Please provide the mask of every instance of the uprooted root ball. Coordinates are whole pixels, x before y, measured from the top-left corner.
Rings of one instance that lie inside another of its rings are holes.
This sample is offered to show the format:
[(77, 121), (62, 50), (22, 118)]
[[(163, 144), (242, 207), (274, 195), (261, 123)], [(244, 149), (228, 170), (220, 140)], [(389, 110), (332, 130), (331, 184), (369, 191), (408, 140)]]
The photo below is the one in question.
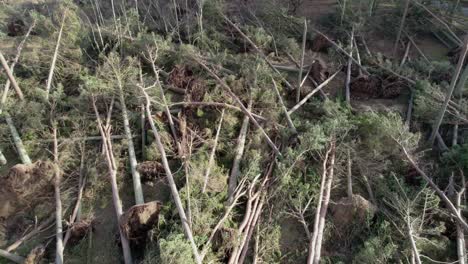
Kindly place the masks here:
[(153, 201), (147, 203), (133, 206), (129, 209), (121, 216), (120, 221), (120, 226), (124, 234), (132, 243), (137, 245), (145, 242), (146, 240), (148, 231), (150, 231), (157, 222), (162, 205), (162, 203), (158, 201)]

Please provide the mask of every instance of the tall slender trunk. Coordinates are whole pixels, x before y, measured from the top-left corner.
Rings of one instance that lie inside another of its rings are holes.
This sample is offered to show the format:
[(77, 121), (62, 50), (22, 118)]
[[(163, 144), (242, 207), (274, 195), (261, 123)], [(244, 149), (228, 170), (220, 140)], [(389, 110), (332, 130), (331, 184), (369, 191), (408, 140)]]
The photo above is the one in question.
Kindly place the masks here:
[(58, 56), (61, 39), (63, 31), (63, 29), (65, 21), (65, 14), (63, 14), (63, 16), (59, 33), (57, 40), (54, 54), (52, 60), (48, 77), (46, 85), (46, 99), (48, 99), (49, 98), (50, 90), (53, 79), (56, 63)]
[(122, 84), (120, 78), (117, 77), (118, 86), (119, 90), (119, 95), (121, 107), (121, 112), (123, 120), (124, 126), (125, 136), (126, 134), (128, 152), (132, 177), (134, 191), (135, 201), (136, 205), (144, 203), (144, 199), (142, 187), (140, 174), (137, 169), (137, 162), (133, 140), (132, 133), (130, 127), (127, 109), (126, 106), (124, 93)]
[[(459, 223), (458, 222), (456, 226), (457, 238), (457, 252), (459, 263), (460, 264), (466, 264), (467, 254), (466, 250), (466, 246), (464, 232), (463, 228), (461, 227)], [(456, 195), (456, 202), (455, 200), (456, 205), (455, 205), (459, 213), (461, 214), (461, 202), (463, 193), (465, 190), (463, 187), (463, 190)]]
[(132, 264), (133, 262), (129, 242), (122, 230), (119, 223), (121, 217), (123, 213), (122, 204), (119, 193), (117, 181), (117, 167), (115, 163), (108, 126), (106, 127), (103, 125), (98, 111), (95, 103), (95, 99), (93, 97), (93, 106), (97, 121), (99, 130), (102, 138), (104, 152), (106, 158), (106, 162), (108, 169), (112, 192), (112, 197), (114, 208), (116, 214), (117, 224), (119, 231), (122, 248), (124, 259), (125, 264)]
[(156, 144), (162, 160), (163, 165), (166, 175), (171, 191), (172, 196), (174, 200), (182, 225), (185, 234), (191, 245), (193, 254), (196, 262), (200, 264), (202, 263), (201, 257), (198, 251), (198, 248), (194, 240), (191, 228), (190, 227), (184, 210), (183, 205), (181, 200), (167, 159), (165, 150), (161, 140), (160, 136), (153, 119), (152, 118), (151, 110), (150, 108), (151, 104), (149, 96), (144, 89), (145, 88), (140, 87), (146, 99), (146, 111), (147, 117), (156, 140)]
[(29, 157), (17, 130), (10, 115), (6, 112), (5, 111), (4, 116), (6, 121), (9, 127), (15, 146), (19, 156), (22, 163), (27, 165), (32, 164), (31, 160)]
[(468, 36), (466, 36), (464, 42), (462, 51), (454, 74), (451, 81), (449, 89), (445, 96), (445, 100), (433, 125), (431, 137), (430, 136), (429, 142), (432, 146), (438, 133), (439, 129), (444, 117), (446, 110), (456, 86), (457, 81), (464, 63), (468, 49)]

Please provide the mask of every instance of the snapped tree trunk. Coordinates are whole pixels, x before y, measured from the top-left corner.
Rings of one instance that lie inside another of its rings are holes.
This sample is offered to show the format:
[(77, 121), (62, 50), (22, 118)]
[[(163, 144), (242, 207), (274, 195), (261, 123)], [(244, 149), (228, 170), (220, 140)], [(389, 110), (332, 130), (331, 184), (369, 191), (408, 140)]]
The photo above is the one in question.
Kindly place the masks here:
[(15, 146), (19, 156), (22, 163), (27, 165), (32, 164), (31, 159), (30, 159), (24, 146), (21, 138), (18, 132), (15, 127), (12, 119), (9, 113), (5, 112), (4, 115), (6, 121), (11, 133)]

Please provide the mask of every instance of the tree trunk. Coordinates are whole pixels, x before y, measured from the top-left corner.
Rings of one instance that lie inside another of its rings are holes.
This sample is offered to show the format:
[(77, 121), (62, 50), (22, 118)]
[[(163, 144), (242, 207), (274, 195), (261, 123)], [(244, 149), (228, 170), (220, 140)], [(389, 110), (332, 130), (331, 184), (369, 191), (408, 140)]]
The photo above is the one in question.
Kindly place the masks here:
[(228, 204), (232, 204), (234, 196), (234, 193), (237, 187), (237, 184), (240, 173), (240, 165), (242, 158), (244, 152), (245, 146), (246, 137), (249, 125), (249, 120), (248, 116), (244, 116), (238, 139), (237, 140), (237, 144), (236, 153), (234, 159), (233, 164), (229, 178), (228, 191)]
[(313, 263), (318, 264), (320, 261), (322, 244), (323, 234), (325, 226), (325, 220), (327, 212), (330, 199), (331, 190), (333, 179), (334, 168), (335, 160), (335, 139), (332, 139), (331, 146), (332, 151), (331, 152), (328, 179), (326, 186), (325, 194), (324, 196), (323, 205), (321, 206), (319, 224), (317, 234), (315, 249), (315, 253)]
[(309, 250), (308, 255), (307, 264), (312, 264), (314, 259), (317, 239), (318, 230), (320, 218), (320, 213), (322, 205), (323, 200), (323, 196), (325, 188), (326, 179), (327, 175), (327, 167), (329, 155), (331, 151), (331, 148), (326, 152), (322, 167), (322, 172), (321, 183), (319, 191), (319, 194), (315, 216), (314, 223), (313, 233), (310, 239), (309, 244)]
[(19, 156), (22, 163), (27, 165), (32, 164), (31, 160), (29, 157), (20, 137), (18, 132), (15, 127), (10, 115), (6, 112), (5, 112), (4, 116), (9, 127), (13, 140)]
[(455, 216), (455, 218), (462, 228), (466, 231), (468, 231), (468, 225), (461, 214), (456, 208), (450, 200), (445, 194), (445, 192), (440, 189), (425, 172), (418, 167), (416, 163), (411, 156), (407, 151), (401, 144), (402, 143), (398, 142), (396, 143), (399, 144), (403, 151), (407, 159), (410, 163), (422, 177), (436, 193), (441, 199), (445, 204), (447, 209)]
[(0, 149), (0, 166), (6, 165), (7, 164), (7, 160), (5, 156), (4, 155)]
[(345, 95), (346, 101), (349, 105), (350, 103), (350, 88), (351, 76), (353, 52), (354, 36), (354, 28), (353, 26), (351, 33), (351, 37), (349, 46), (350, 52), (349, 50), (350, 57), (348, 58), (347, 71), (346, 79), (345, 84)]
[(439, 113), (438, 116), (435, 121), (432, 129), (432, 133), (430, 138), (429, 141), (430, 144), (433, 145), (440, 126), (442, 122), (448, 105), (456, 86), (457, 81), (464, 63), (465, 58), (468, 50), (468, 36), (464, 39), (463, 50), (458, 61), (458, 63), (450, 84), (450, 87), (446, 95), (442, 108)]
[(124, 93), (122, 85), (120, 78), (117, 77), (118, 86), (119, 90), (119, 94), (120, 102), (125, 134), (127, 141), (127, 145), (131, 171), (134, 191), (135, 201), (136, 205), (145, 203), (144, 202), (143, 190), (142, 189), (140, 174), (137, 169), (137, 162), (133, 140), (132, 133), (130, 127), (127, 109), (126, 106)]
[(55, 50), (51, 64), (49, 73), (46, 85), (46, 99), (48, 99), (50, 92), (50, 90), (53, 79), (54, 72), (58, 55), (59, 51), (60, 44), (66, 17), (64, 13), (63, 15), (63, 19), (62, 20), (60, 29), (56, 44)]
[(408, 102), (407, 112), (406, 113), (405, 125), (408, 129), (409, 128), (411, 124), (411, 120), (413, 108), (414, 94), (414, 93), (412, 90), (410, 93), (410, 98)]
[(394, 58), (396, 58), (396, 55), (399, 43), (404, 26), (408, 11), (409, 7), (409, 4), (410, 0), (406, 0), (403, 13), (400, 24), (395, 43), (393, 48), (393, 52), (392, 53)]
[(21, 89), (19, 87), (8, 64), (1, 51), (0, 52), (0, 61), (6, 73), (8, 78), (16, 92), (20, 100), (22, 101), (24, 100), (24, 96)]
[(352, 184), (352, 162), (351, 153), (349, 149), (348, 148), (347, 154), (348, 158), (347, 175), (347, 194), (350, 199), (352, 199), (353, 195)]
[(209, 175), (211, 171), (211, 167), (213, 166), (214, 160), (215, 155), (218, 143), (219, 136), (223, 120), (224, 116), (224, 110), (223, 108), (221, 115), (219, 123), (215, 137), (214, 143), (212, 149), (209, 159), (208, 165), (204, 176), (204, 183), (202, 191), (202, 193), (205, 193), (206, 192), (206, 188), (208, 183)]
[(53, 152), (54, 160), (54, 174), (55, 180), (54, 187), (56, 206), (56, 253), (55, 264), (63, 264), (63, 253), (64, 249), (63, 240), (62, 212), (62, 205), (60, 189), (61, 181), (61, 174), (59, 166), (58, 152), (57, 129), (56, 125), (53, 123), (53, 136), (54, 142), (53, 146), (54, 148)]
[(282, 77), (282, 81), (286, 84), (290, 91), (294, 91), (294, 87), (287, 81), (273, 65), (268, 59), (266, 55), (259, 48), (248, 36), (243, 33), (241, 29), (237, 26), (227, 17), (222, 13), (220, 13), (221, 15), (227, 23), (231, 26), (249, 43), (255, 50), (265, 61), (270, 68), (277, 74)]
[(0, 256), (5, 258), (11, 261), (19, 264), (23, 264), (25, 260), (26, 259), (22, 257), (11, 253), (4, 250), (0, 249)]
[(272, 79), (272, 80), (274, 87), (275, 92), (281, 105), (283, 111), (285, 115), (288, 125), (291, 130), (291, 131), (293, 134), (297, 134), (297, 131), (290, 116), (284, 103), (280, 93), (278, 89), (277, 85), (273, 78)]
[(68, 241), (71, 235), (71, 228), (75, 222), (81, 221), (80, 220), (80, 211), (82, 203), (81, 202), (83, 195), (85, 184), (85, 153), (84, 148), (83, 146), (80, 164), (79, 176), (78, 191), (77, 200), (71, 216), (70, 219), (69, 223), (70, 223), (69, 227), (64, 238), (63, 247), (65, 248)]
[[(467, 256), (465, 240), (464, 234), (464, 230), (463, 229), (459, 223), (458, 222), (456, 226), (457, 238), (457, 252), (459, 263), (460, 264), (466, 264), (466, 260)], [(461, 199), (464, 191), (464, 187), (463, 190), (456, 195), (456, 207), (459, 213), (461, 214)]]
[[(20, 43), (17, 48), (16, 55), (13, 61), (10, 66), (11, 73), (13, 74), (13, 72), (17, 62), (18, 62), (23, 48), (26, 41), (27, 40), (36, 24), (35, 20), (33, 22), (29, 28), (23, 39)], [(0, 114), (2, 113), (2, 109), (6, 101), (11, 83), (10, 79), (8, 79), (5, 85), (4, 90), (0, 103)]]
[(414, 258), (416, 264), (421, 264), (420, 255), (415, 242), (414, 237), (412, 233), (412, 228), (410, 220), (408, 215), (407, 223), (408, 231), (408, 235), (412, 249), (412, 251)]
[(161, 141), (159, 133), (153, 121), (150, 106), (151, 105), (149, 97), (145, 90), (141, 86), (141, 89), (146, 99), (146, 113), (147, 117), (152, 129), (154, 137), (155, 137), (158, 150), (161, 156), (162, 162), (171, 191), (184, 231), (185, 234), (191, 245), (195, 261), (199, 264), (203, 263), (200, 257), (197, 246), (195, 243), (190, 226), (189, 226), (187, 218), (175, 183), (173, 177), (166, 155), (164, 147)]
[(249, 118), (253, 123), (261, 132), (270, 146), (272, 148), (276, 155), (281, 156), (281, 154), (279, 150), (264, 130), (253, 116), (251, 112), (245, 107), (240, 99), (234, 94), (229, 86), (218, 76), (207, 66), (199, 60), (195, 58), (194, 58), (198, 64), (202, 66), (205, 70), (209, 72), (211, 76), (215, 78), (218, 83), (226, 90), (229, 95), (239, 106), (242, 110)]
[(106, 158), (112, 192), (112, 198), (116, 215), (117, 223), (119, 231), (122, 248), (124, 259), (125, 264), (132, 264), (133, 262), (129, 242), (122, 230), (120, 226), (120, 218), (123, 213), (122, 204), (119, 193), (117, 181), (117, 167), (114, 160), (113, 151), (112, 147), (110, 143), (111, 141), (109, 133), (109, 127), (104, 127), (101, 121), (101, 119), (95, 103), (95, 99), (93, 97), (93, 104), (94, 110), (98, 124), (98, 127), (102, 137), (103, 147)]
[(337, 72), (336, 72), (314, 89), (307, 95), (298, 103), (292, 108), (288, 111), (289, 116), (290, 115), (298, 109), (305, 103), (317, 92), (327, 85), (340, 71), (339, 69)]
[(304, 27), (302, 45), (302, 49), (300, 65), (299, 69), (298, 80), (298, 86), (296, 90), (296, 102), (297, 104), (300, 100), (301, 89), (302, 83), (302, 73), (304, 65), (305, 50), (306, 46), (307, 30), (307, 21), (305, 18), (304, 23)]

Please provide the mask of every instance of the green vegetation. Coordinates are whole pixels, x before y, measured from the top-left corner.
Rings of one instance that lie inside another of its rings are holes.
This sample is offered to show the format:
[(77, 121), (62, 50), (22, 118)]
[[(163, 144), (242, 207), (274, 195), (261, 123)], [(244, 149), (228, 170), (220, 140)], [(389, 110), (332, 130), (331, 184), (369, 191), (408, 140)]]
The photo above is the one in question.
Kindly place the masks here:
[[(166, 1), (7, 1), (0, 4), (0, 52), (7, 61), (0, 72), (0, 247), (13, 255), (0, 251), (0, 263), (27, 256), (34, 263), (231, 263), (467, 263), (464, 238), (468, 231), (466, 220), (465, 175), (468, 171), (468, 120), (466, 56), (468, 40), (461, 39), (466, 30), (456, 5), (450, 12), (425, 2), (407, 1), (338, 1), (337, 7), (328, 6), (320, 18), (305, 1), (257, 1), (242, 4), (228, 0)], [(445, 45), (452, 56), (435, 59), (425, 52), (428, 45)], [(15, 241), (32, 232), (27, 241), (14, 246)], [(439, 130), (432, 130), (442, 112)], [(303, 46), (304, 17), (308, 24)], [(44, 246), (45, 252), (35, 254), (38, 245)], [(431, 133), (437, 137), (433, 145), (429, 140)], [(345, 101), (346, 85), (351, 96)], [(23, 152), (33, 163), (25, 163)], [(300, 90), (300, 100), (296, 100), (296, 89)]]

